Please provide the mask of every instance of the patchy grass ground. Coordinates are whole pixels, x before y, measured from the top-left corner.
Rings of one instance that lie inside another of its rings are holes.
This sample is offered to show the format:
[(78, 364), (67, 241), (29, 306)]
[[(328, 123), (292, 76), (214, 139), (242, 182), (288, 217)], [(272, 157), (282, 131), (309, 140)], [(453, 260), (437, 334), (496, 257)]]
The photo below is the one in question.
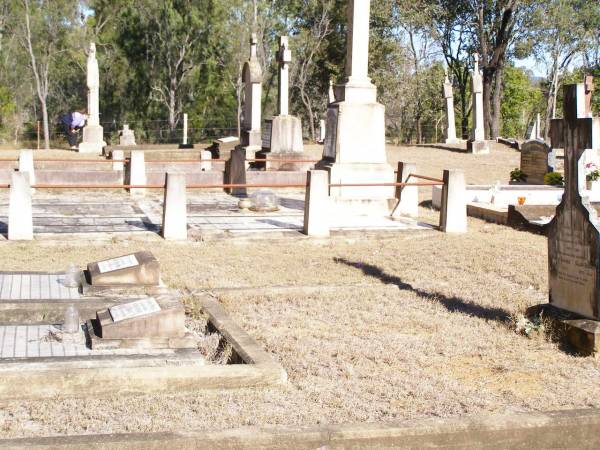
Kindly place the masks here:
[[(188, 244), (135, 242), (99, 245), (80, 243), (3, 243), (0, 247), (2, 270), (57, 270), (72, 261), (82, 265), (90, 261), (142, 249), (152, 250), (161, 262), (164, 281), (187, 292), (208, 291), (219, 298), (231, 315), (288, 370), (289, 384), (280, 388), (187, 393), (173, 396), (151, 394), (137, 397), (76, 400), (17, 401), (0, 404), (0, 433), (4, 437), (75, 434), (233, 428), (248, 425), (278, 425), (388, 421), (412, 418), (444, 417), (505, 412), (600, 407), (600, 361), (566, 354), (542, 338), (530, 339), (514, 332), (514, 318), (528, 306), (544, 302), (548, 296), (546, 238), (470, 219), (470, 233), (458, 237), (427, 230), (383, 235), (379, 238), (337, 238), (326, 241), (295, 239), (279, 241), (217, 241)], [(426, 174), (437, 175), (446, 162), (463, 163), (470, 182), (484, 182), (512, 169), (514, 154), (502, 151), (503, 168), (479, 170), (487, 159), (434, 149), (397, 149), (398, 157), (416, 160)], [(437, 213), (422, 208), (423, 217), (435, 222)]]

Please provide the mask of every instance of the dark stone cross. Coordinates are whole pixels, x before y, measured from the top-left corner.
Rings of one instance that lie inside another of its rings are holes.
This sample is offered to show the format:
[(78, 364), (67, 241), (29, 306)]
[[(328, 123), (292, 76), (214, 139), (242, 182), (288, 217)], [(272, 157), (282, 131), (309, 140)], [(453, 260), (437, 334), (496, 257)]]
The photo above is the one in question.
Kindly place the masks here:
[(585, 93), (583, 84), (564, 86), (564, 119), (553, 120), (551, 126), (552, 148), (563, 148), (565, 152), (565, 192), (548, 230), (550, 303), (559, 308), (600, 321), (600, 292), (599, 255), (600, 231), (595, 210), (590, 204), (587, 197), (582, 197), (580, 193), (585, 181), (585, 171), (580, 160), (585, 151), (593, 148), (593, 135), (594, 119), (586, 116), (581, 107), (582, 98), (577, 98)]

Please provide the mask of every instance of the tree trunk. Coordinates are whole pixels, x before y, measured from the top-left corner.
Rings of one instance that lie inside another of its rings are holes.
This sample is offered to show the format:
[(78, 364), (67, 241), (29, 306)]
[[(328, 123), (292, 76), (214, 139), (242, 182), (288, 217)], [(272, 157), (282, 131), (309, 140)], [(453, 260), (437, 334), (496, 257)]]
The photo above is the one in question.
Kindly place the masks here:
[(169, 111), (169, 127), (171, 131), (171, 132), (175, 130), (176, 122), (176, 94), (174, 90), (170, 89), (169, 92), (169, 103), (168, 107)]
[(502, 65), (500, 65), (497, 70), (495, 76), (495, 86), (493, 94), (492, 107), (491, 122), (491, 130), (490, 139), (496, 139), (500, 135), (501, 119), (501, 102), (503, 95), (503, 78), (504, 70)]
[(491, 134), (492, 112), (492, 86), (494, 79), (493, 71), (488, 69), (484, 69), (483, 74), (483, 101), (484, 123), (485, 139), (489, 139)]

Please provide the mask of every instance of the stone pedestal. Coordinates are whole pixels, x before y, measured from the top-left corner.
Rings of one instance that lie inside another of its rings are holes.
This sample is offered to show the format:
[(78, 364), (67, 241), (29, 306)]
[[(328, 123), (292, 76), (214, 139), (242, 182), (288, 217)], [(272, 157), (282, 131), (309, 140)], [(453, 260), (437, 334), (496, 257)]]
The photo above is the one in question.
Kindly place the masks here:
[(269, 151), (273, 154), (282, 154), (286, 155), (295, 154), (302, 154), (304, 150), (303, 144), (302, 125), (301, 121), (298, 117), (287, 115), (288, 116), (279, 115), (265, 122), (262, 134), (262, 146), (263, 150)]
[(79, 145), (77, 150), (81, 153), (87, 153), (102, 154), (103, 149), (106, 145), (103, 139), (103, 127), (99, 125), (87, 125), (83, 130), (83, 141)]
[(478, 141), (469, 140), (467, 143), (467, 152), (475, 154), (489, 154), (491, 150), (491, 141), (486, 140)]
[(33, 240), (32, 210), (32, 195), (29, 180), (29, 174), (26, 172), (13, 172), (11, 175), (11, 181), (9, 198), (8, 229), (8, 240)]

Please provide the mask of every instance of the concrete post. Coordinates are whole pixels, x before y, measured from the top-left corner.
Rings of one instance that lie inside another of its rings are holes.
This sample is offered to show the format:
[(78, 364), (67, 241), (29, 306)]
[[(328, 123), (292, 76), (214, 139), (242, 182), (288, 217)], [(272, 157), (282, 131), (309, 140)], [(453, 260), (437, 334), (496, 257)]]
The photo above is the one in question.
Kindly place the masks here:
[(124, 169), (124, 163), (122, 162), (124, 159), (124, 152), (121, 150), (113, 150), (112, 153), (112, 158), (115, 162), (112, 163), (112, 169), (115, 171), (123, 171)]
[(329, 237), (330, 233), (330, 228), (329, 217), (330, 213), (329, 190), (329, 175), (327, 171), (321, 170), (309, 170), (307, 174), (307, 182), (304, 215), (304, 225), (303, 230), (304, 234), (314, 237)]
[(204, 171), (211, 171), (212, 167), (212, 154), (210, 151), (204, 150), (200, 153), (202, 163), (201, 164), (201, 170)]
[(443, 180), (444, 184), (442, 191), (442, 201), (440, 213), (440, 230), (444, 232), (453, 233), (465, 233), (467, 230), (467, 215), (466, 192), (466, 187), (464, 171), (460, 170), (444, 170)]
[[(417, 186), (406, 186), (402, 187), (398, 186), (396, 189), (396, 196), (398, 202), (392, 214), (392, 218), (399, 218), (403, 216), (414, 217), (414, 218), (418, 217), (419, 190)], [(416, 174), (417, 168), (415, 163), (398, 162), (397, 183), (413, 183), (418, 181), (415, 179), (409, 179), (410, 174)]]
[(163, 207), (162, 237), (167, 240), (187, 240), (187, 210), (186, 187), (186, 177), (184, 173), (166, 173), (166, 184)]
[[(146, 185), (147, 181), (145, 163), (145, 158), (144, 151), (131, 151), (129, 185)], [(146, 188), (135, 188), (130, 190), (130, 194), (135, 195), (144, 196), (146, 192)]]
[(189, 114), (185, 113), (183, 115), (183, 145), (187, 145), (188, 143), (188, 115)]
[(8, 225), (8, 240), (33, 240), (32, 202), (32, 196), (28, 172), (12, 172), (11, 177)]
[(35, 185), (36, 181), (34, 165), (33, 154), (33, 150), (21, 150), (19, 154), (19, 172), (25, 172), (29, 174), (28, 180), (30, 185)]

